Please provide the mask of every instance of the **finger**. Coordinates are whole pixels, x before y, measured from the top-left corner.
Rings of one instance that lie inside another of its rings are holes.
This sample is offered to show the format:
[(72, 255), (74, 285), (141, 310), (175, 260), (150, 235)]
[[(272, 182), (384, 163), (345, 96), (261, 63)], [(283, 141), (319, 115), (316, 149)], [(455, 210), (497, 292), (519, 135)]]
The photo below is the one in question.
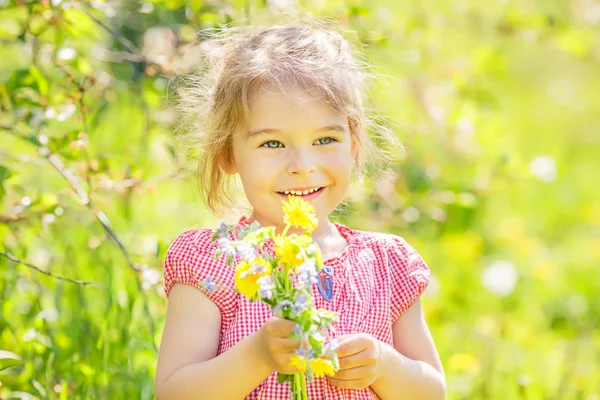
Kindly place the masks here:
[(300, 343), (296, 340), (287, 338), (274, 338), (271, 342), (271, 346), (272, 350), (278, 353), (292, 353), (300, 347)]
[(288, 353), (284, 354), (281, 354), (276, 357), (276, 362), (278, 366), (277, 370), (284, 374), (295, 374), (300, 372), (300, 370), (290, 362), (292, 357), (296, 355), (295, 353)]
[(335, 379), (344, 381), (353, 380), (359, 380), (363, 379), (367, 376), (370, 376), (372, 373), (371, 368), (373, 367), (367, 366), (361, 366), (353, 368), (342, 370), (338, 370), (332, 378)]
[(292, 321), (275, 317), (273, 317), (268, 321), (269, 325), (269, 330), (274, 336), (279, 337), (288, 338), (294, 330), (296, 323)]
[(343, 340), (335, 351), (338, 357), (339, 358), (348, 356), (356, 354), (362, 351), (368, 347), (369, 343), (366, 339), (359, 336), (355, 336)]
[(339, 358), (340, 370), (350, 369), (366, 365), (374, 365), (377, 361), (372, 352), (367, 349), (353, 355)]

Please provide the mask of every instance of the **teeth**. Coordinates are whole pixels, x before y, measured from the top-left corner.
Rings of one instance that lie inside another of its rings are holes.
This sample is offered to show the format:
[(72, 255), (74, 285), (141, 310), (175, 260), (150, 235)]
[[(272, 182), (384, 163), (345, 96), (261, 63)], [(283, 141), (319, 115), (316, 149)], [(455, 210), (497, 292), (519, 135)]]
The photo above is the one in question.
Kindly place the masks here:
[(318, 188), (312, 188), (308, 190), (301, 191), (289, 190), (284, 191), (284, 194), (288, 195), (288, 194), (300, 196), (301, 195), (306, 195), (310, 193), (312, 193), (318, 190), (320, 188), (316, 187)]

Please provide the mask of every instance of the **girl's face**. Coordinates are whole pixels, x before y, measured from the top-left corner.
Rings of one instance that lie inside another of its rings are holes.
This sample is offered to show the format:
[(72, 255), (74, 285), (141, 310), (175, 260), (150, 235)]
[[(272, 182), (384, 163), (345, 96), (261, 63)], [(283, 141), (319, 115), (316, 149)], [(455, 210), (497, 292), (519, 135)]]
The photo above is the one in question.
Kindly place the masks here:
[(239, 173), (245, 193), (254, 210), (253, 217), (264, 226), (272, 225), (278, 227), (283, 225), (282, 201), (287, 199), (286, 191), (304, 192), (319, 189), (312, 194), (302, 195), (304, 199), (311, 202), (314, 207), (322, 229), (327, 227), (323, 223), (344, 198), (348, 189), (357, 149), (356, 141), (350, 133), (347, 116), (331, 107), (312, 93), (308, 93), (299, 88), (283, 93), (271, 86), (266, 86), (252, 98), (248, 131), (237, 132), (233, 140), (233, 159), (227, 168), (229, 173)]

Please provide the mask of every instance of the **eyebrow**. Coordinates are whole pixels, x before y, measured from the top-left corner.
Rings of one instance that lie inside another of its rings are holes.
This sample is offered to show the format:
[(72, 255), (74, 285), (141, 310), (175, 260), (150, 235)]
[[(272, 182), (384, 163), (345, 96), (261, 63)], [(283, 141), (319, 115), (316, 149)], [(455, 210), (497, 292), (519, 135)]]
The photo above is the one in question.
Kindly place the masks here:
[[(318, 128), (313, 131), (315, 133), (321, 132), (336, 131), (341, 133), (347, 131), (342, 125), (338, 124), (334, 124), (330, 125), (324, 127)], [(279, 129), (268, 128), (266, 129), (261, 129), (253, 131), (249, 131), (247, 135), (248, 138), (263, 134), (267, 134), (282, 133)]]

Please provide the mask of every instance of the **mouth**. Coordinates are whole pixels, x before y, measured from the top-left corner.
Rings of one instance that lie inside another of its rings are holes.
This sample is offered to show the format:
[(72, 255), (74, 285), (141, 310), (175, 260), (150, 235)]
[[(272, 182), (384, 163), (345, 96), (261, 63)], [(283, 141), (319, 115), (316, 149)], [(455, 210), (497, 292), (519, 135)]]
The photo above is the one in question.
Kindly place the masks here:
[(303, 190), (288, 190), (277, 192), (280, 196), (287, 200), (288, 196), (297, 196), (302, 198), (305, 200), (311, 200), (319, 196), (323, 191), (326, 187), (313, 187), (315, 188), (310, 188)]

